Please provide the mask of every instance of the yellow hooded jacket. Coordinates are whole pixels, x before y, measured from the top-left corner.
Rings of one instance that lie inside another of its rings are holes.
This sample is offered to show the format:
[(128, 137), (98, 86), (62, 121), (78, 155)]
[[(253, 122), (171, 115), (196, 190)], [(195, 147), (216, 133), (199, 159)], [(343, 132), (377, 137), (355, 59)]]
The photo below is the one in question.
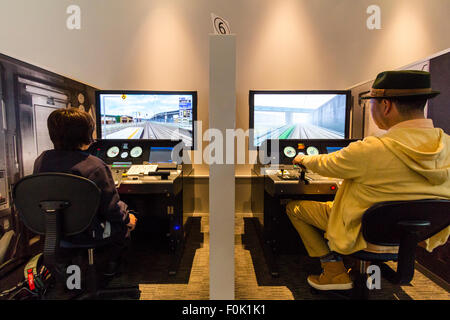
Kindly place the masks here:
[[(331, 211), (325, 236), (328, 240), (330, 249), (342, 254), (349, 254), (366, 248), (367, 244), (363, 238), (361, 230), (361, 222), (363, 213), (375, 203), (387, 201), (428, 199), (450, 199), (450, 136), (444, 133), (442, 129), (436, 128), (411, 128), (405, 127), (391, 128), (385, 135), (378, 137), (368, 137), (363, 140), (352, 143), (347, 147), (330, 154), (303, 157), (302, 163), (310, 170), (324, 176), (344, 179), (343, 183), (336, 195)], [(437, 246), (445, 244), (450, 234), (450, 226), (426, 240), (426, 249), (431, 252)]]

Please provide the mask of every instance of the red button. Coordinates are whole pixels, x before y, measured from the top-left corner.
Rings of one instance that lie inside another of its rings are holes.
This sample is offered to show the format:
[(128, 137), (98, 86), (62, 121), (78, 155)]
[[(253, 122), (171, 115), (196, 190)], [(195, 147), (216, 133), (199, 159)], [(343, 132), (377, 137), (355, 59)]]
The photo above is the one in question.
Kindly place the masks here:
[(34, 278), (33, 271), (34, 270), (30, 269), (28, 271), (27, 269), (28, 275), (28, 282), (30, 290), (35, 290)]

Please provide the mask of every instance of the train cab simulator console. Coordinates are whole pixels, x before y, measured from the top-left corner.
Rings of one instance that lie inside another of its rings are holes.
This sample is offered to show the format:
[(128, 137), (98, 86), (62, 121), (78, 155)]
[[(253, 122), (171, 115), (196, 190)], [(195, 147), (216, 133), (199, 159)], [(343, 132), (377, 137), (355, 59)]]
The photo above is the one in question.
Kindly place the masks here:
[[(192, 166), (175, 162), (174, 151), (181, 140), (144, 140), (110, 139), (97, 141), (90, 147), (89, 152), (101, 159), (110, 167), (116, 188), (122, 200), (131, 208), (139, 213), (139, 224), (134, 232), (139, 241), (150, 242), (155, 233), (164, 235), (168, 237), (169, 250), (172, 256), (168, 274), (172, 275), (177, 272), (183, 249), (185, 236), (185, 229), (183, 215), (183, 176), (189, 175), (192, 170)], [(156, 217), (161, 224), (153, 222)]]
[[(292, 164), (293, 159), (299, 154), (309, 155), (328, 154), (339, 150), (357, 140), (344, 139), (339, 140), (315, 139), (317, 140), (288, 139), (290, 140), (267, 140), (259, 147), (259, 152), (264, 154), (260, 157), (265, 164), (257, 163), (252, 170), (253, 177), (252, 184), (252, 204), (262, 197), (259, 193), (263, 193), (263, 216), (262, 227), (259, 219), (256, 227), (264, 249), (265, 256), (271, 275), (275, 277), (279, 275), (276, 259), (276, 255), (284, 251), (306, 252), (304, 248), (300, 246), (301, 240), (285, 212), (285, 206), (290, 199), (324, 201), (332, 201), (342, 183), (341, 179), (325, 177)], [(275, 145), (279, 145), (275, 150), (271, 150)]]
[(197, 91), (171, 91), (99, 90), (95, 92), (96, 100), (97, 137), (101, 139), (90, 148), (91, 153), (104, 160), (111, 170), (116, 187), (121, 199), (130, 207), (139, 213), (139, 221), (133, 233), (133, 237), (143, 243), (157, 242), (152, 237), (161, 238), (168, 237), (170, 251), (174, 253), (174, 259), (168, 274), (175, 274), (180, 259), (185, 235), (183, 212), (183, 176), (189, 175), (193, 166), (175, 162), (173, 151), (179, 143), (183, 143), (183, 149), (192, 149), (195, 145), (194, 124), (197, 119)]

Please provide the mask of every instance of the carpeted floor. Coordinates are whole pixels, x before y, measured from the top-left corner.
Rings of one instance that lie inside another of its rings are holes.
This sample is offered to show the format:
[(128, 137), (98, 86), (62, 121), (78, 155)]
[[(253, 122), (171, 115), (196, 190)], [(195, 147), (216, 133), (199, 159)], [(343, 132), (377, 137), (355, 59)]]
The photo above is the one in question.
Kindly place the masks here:
[[(312, 294), (306, 279), (309, 274), (319, 274), (321, 270), (319, 261), (300, 254), (280, 254), (277, 258), (280, 276), (274, 279), (270, 274), (259, 242), (252, 221), (251, 215), (236, 216), (236, 239), (235, 260), (240, 262), (235, 264), (236, 283), (235, 299), (291, 300), (313, 300), (332, 299), (331, 295)], [(450, 300), (450, 293), (436, 284), (416, 270), (413, 280), (410, 285), (402, 286), (394, 285), (381, 278), (381, 290), (371, 290), (370, 295), (370, 300)], [(395, 264), (391, 263), (391, 267), (395, 268)]]
[[(121, 274), (115, 278), (109, 283), (109, 287), (138, 285), (141, 291), (140, 300), (209, 300), (209, 216), (195, 216), (188, 218), (189, 231), (177, 275), (168, 275), (168, 269), (171, 259), (166, 245), (151, 245), (140, 239), (133, 242), (127, 253), (127, 262), (123, 265)], [(311, 293), (309, 286), (306, 281), (307, 274), (320, 273), (320, 265), (318, 261), (298, 253), (280, 254), (277, 258), (280, 277), (274, 278), (270, 275), (257, 234), (254, 223), (256, 218), (249, 214), (240, 214), (236, 216), (235, 233), (235, 299), (240, 300), (315, 300), (334, 299), (328, 295)], [(410, 285), (402, 286), (393, 285), (382, 278), (380, 290), (371, 290), (369, 299), (378, 300), (450, 300), (450, 293), (433, 282), (416, 269), (414, 278)], [(21, 279), (22, 270), (18, 269), (15, 275), (17, 279)], [(96, 260), (101, 264), (101, 256)], [(58, 299), (66, 299), (61, 295)]]
[(167, 247), (163, 246), (157, 249), (151, 249), (145, 246), (133, 244), (131, 251), (128, 255), (127, 263), (123, 271), (123, 275), (111, 282), (110, 286), (117, 286), (138, 285), (141, 292), (140, 300), (209, 300), (209, 230), (205, 218), (197, 217), (190, 217), (188, 224), (188, 233), (184, 250), (177, 273), (174, 275), (168, 275), (168, 266), (170, 265), (171, 257), (167, 252)]
[[(320, 273), (320, 265), (317, 260), (298, 254), (283, 254), (278, 257), (278, 262), (280, 274), (279, 278), (273, 278), (269, 273), (257, 235), (251, 219), (251, 215), (241, 214), (236, 216), (235, 251), (235, 300), (297, 300), (330, 299), (332, 297), (321, 294), (312, 294), (306, 280), (307, 275), (313, 273)], [(191, 217), (191, 230), (186, 245), (186, 249), (182, 259), (179, 272), (173, 277), (168, 276), (166, 272), (167, 260), (162, 259), (159, 263), (153, 262), (148, 267), (148, 279), (139, 282), (141, 293), (141, 299), (195, 300), (199, 299), (204, 300), (209, 298), (209, 225), (207, 216)], [(437, 285), (416, 270), (414, 278), (410, 285), (404, 286), (395, 286), (382, 278), (381, 285), (382, 290), (371, 290), (370, 299), (379, 300), (426, 300), (430, 299), (441, 300), (450, 300), (450, 293)], [(141, 268), (146, 268), (144, 260)], [(152, 261), (159, 260), (156, 256)], [(128, 278), (124, 283), (130, 283)]]

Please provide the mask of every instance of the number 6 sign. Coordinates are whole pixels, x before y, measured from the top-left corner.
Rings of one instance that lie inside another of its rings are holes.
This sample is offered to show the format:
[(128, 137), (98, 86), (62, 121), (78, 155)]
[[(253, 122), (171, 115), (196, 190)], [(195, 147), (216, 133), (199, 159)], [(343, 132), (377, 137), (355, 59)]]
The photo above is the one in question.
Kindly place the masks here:
[(229, 34), (231, 33), (229, 24), (227, 21), (220, 17), (212, 13), (211, 12), (211, 17), (214, 29), (215, 34)]

